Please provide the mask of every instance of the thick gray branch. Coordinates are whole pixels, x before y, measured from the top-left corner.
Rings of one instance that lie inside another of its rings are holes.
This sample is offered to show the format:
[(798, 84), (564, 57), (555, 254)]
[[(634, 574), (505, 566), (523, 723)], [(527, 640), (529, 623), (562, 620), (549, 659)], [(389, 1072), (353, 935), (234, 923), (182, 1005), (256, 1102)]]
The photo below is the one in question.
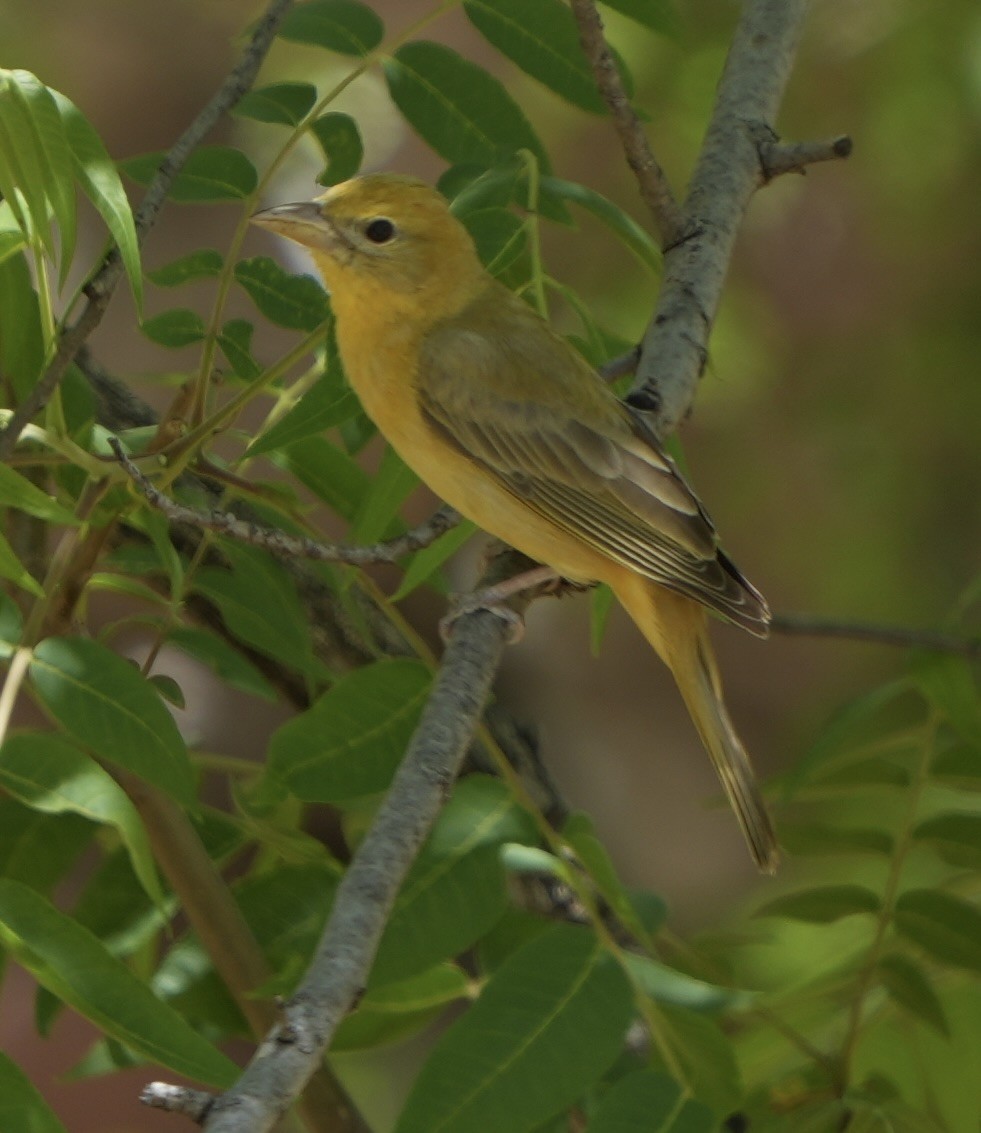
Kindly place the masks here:
[(509, 630), (508, 624), (489, 610), (477, 610), (457, 618), (434, 687), (412, 741), (385, 800), (340, 885), (330, 919), (302, 985), (284, 1010), (284, 1019), (261, 1046), (235, 1087), (216, 1101), (203, 1127), (210, 1133), (266, 1133), (297, 1096), (320, 1061), (339, 1023), (358, 1001), (366, 985), (377, 947), (399, 888), (446, 799), (465, 756), (491, 686)]
[(749, 200), (761, 182), (758, 128), (772, 126), (791, 68), (807, 8), (807, 0), (746, 0), (720, 83), (711, 119), (683, 209), (687, 238), (666, 251), (664, 279), (656, 310), (644, 337), (634, 393), (628, 399), (639, 408), (650, 410), (652, 422), (662, 436), (672, 432), (689, 408), (707, 357), (708, 334), (715, 317), (736, 235)]

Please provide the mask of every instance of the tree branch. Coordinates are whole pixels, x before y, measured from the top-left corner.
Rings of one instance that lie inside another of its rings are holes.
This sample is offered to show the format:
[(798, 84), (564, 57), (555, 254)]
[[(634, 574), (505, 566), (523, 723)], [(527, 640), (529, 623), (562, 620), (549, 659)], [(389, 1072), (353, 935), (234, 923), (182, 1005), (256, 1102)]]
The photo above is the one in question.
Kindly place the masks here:
[(773, 631), (785, 635), (833, 638), (867, 642), (902, 648), (917, 648), (960, 655), (973, 659), (981, 659), (981, 638), (963, 638), (933, 630), (827, 618), (805, 614), (784, 613), (773, 616), (770, 626)]
[(710, 122), (683, 209), (685, 240), (665, 251), (665, 274), (655, 313), (645, 333), (634, 392), (626, 399), (636, 407), (650, 412), (652, 424), (662, 436), (672, 432), (689, 408), (706, 360), (709, 333), (715, 318), (736, 235), (750, 198), (763, 179), (758, 148), (758, 128), (772, 124), (787, 82), (807, 7), (807, 0), (746, 0), (720, 82)]
[(624, 89), (621, 77), (604, 36), (602, 21), (592, 0), (571, 0), (571, 8), (579, 28), (580, 43), (593, 72), (598, 90), (610, 110), (627, 161), (637, 178), (641, 195), (651, 213), (662, 249), (679, 242), (686, 230), (686, 222), (662, 168), (653, 154), (644, 129)]
[(303, 537), (293, 536), (217, 509), (205, 512), (179, 504), (156, 487), (139, 469), (126, 453), (117, 437), (109, 437), (108, 443), (116, 457), (147, 501), (170, 521), (219, 532), (246, 544), (264, 549), (284, 558), (304, 558), (361, 566), (380, 563), (395, 563), (405, 555), (428, 547), (440, 536), (457, 525), (461, 519), (459, 512), (445, 504), (424, 523), (394, 538), (367, 545), (330, 544)]
[[(153, 225), (173, 182), (190, 155), (220, 119), (249, 89), (293, 0), (271, 0), (239, 62), (230, 73), (216, 94), (165, 156), (134, 216), (137, 238), (140, 243)], [(0, 437), (0, 461), (10, 456), (24, 428), (48, 401), (83, 344), (101, 322), (113, 293), (123, 274), (122, 260), (117, 248), (113, 247), (94, 276), (85, 286), (86, 303), (76, 321), (61, 332), (55, 354), (41, 378), (11, 417)]]
[[(321, 1059), (339, 1023), (363, 994), (377, 947), (401, 883), (441, 809), (469, 747), (509, 633), (509, 624), (487, 609), (464, 613), (455, 621), (436, 681), (412, 740), (385, 799), (340, 884), (330, 918), (304, 980), (284, 1010), (283, 1019), (258, 1050), (237, 1084), (214, 1103), (203, 1127), (211, 1133), (267, 1133), (301, 1090)], [(529, 598), (524, 594), (514, 601), (522, 611)], [(498, 580), (499, 574), (480, 583), (483, 587)], [(498, 573), (504, 564), (498, 559), (493, 568)], [(510, 564), (515, 556), (509, 552), (503, 559)]]
[(852, 139), (847, 135), (841, 135), (835, 138), (808, 142), (782, 143), (772, 138), (758, 147), (763, 180), (767, 183), (776, 177), (788, 173), (805, 173), (808, 165), (847, 158), (851, 154), (853, 146)]

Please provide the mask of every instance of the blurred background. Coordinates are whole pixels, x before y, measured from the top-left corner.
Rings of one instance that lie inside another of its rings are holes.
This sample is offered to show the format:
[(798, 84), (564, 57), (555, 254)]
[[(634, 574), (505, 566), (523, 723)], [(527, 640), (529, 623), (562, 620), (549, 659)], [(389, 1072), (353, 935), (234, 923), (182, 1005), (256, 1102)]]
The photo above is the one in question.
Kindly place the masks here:
[[(755, 197), (740, 240), (697, 403), (681, 432), (690, 474), (734, 559), (775, 609), (932, 628), (943, 625), (978, 572), (981, 538), (981, 12), (975, 0), (817, 0), (777, 126), (787, 141), (851, 134), (853, 157), (781, 179)], [(680, 930), (717, 922), (757, 880), (670, 678), (623, 615), (614, 613), (600, 657), (590, 655), (588, 599), (538, 602), (521, 646), (509, 651), (498, 696), (536, 736), (569, 804), (589, 810), (626, 881), (663, 893)], [(117, 159), (169, 146), (210, 97), (239, 55), (243, 30), (260, 8), (234, 1), (2, 0), (5, 66), (26, 68), (79, 104)], [(765, 643), (720, 624), (714, 634), (732, 715), (763, 774), (776, 773), (799, 760), (835, 707), (902, 669), (903, 652), (870, 645), (777, 636)], [(681, 37), (673, 43), (604, 10), (610, 37), (631, 65), (655, 150), (680, 192), (691, 169), (739, 6), (726, 0), (681, 2)], [(423, 35), (449, 44), (504, 78), (548, 148), (557, 174), (601, 190), (643, 223), (646, 218), (608, 122), (570, 108), (498, 56), (456, 10), (429, 24)], [(577, 229), (549, 228), (544, 249), (549, 272), (580, 292), (605, 327), (628, 340), (639, 339), (652, 308), (657, 284), (601, 227), (585, 217)], [(366, 168), (399, 170), (435, 180), (444, 168), (390, 107), (379, 74), (355, 82), (336, 107), (357, 117), (366, 142)], [(99, 361), (159, 407), (169, 403), (182, 357), (139, 337), (122, 288), (91, 346)], [(203, 244), (220, 248), (236, 221), (231, 208), (170, 206), (143, 250), (149, 268)], [(29, 1006), (6, 994), (0, 1039), (22, 1063), (29, 1047), (38, 1047), (38, 1081), (69, 1067), (85, 1046), (82, 1024), (63, 1018), (48, 1045), (34, 1039)], [(203, 685), (187, 691), (197, 737), (214, 750), (263, 756), (262, 721), (240, 720)], [(157, 1129), (153, 1114), (117, 1108), (97, 1081), (69, 1087), (53, 1101), (72, 1130)], [(326, 89), (349, 69), (341, 58), (280, 42), (259, 81), (301, 77)], [(259, 165), (276, 144), (275, 128), (231, 119), (213, 137), (243, 146)], [(313, 150), (293, 162), (270, 203), (313, 196), (320, 163)], [(375, 0), (391, 37), (431, 10), (418, 0)], [(406, 608), (428, 635), (441, 608), (441, 599), (416, 594)], [(245, 251), (287, 258), (287, 250), (257, 231)], [(463, 590), (474, 570), (474, 555), (463, 555), (453, 581)], [(78, 262), (92, 262), (101, 238), (94, 226)], [(171, 302), (150, 288), (148, 315)], [(433, 503), (419, 494), (412, 518), (425, 516)]]

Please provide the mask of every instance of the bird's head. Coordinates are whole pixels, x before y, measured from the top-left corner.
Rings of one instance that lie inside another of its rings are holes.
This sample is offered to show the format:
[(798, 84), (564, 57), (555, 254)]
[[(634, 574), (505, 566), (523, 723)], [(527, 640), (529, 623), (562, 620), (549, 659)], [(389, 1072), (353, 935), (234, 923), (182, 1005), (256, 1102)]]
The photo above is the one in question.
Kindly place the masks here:
[(439, 193), (418, 179), (390, 174), (372, 174), (341, 183), (311, 202), (279, 205), (256, 214), (251, 221), (307, 247), (336, 302), (341, 297), (360, 303), (386, 297), (397, 305), (400, 295), (414, 303), (455, 295), (464, 303), (484, 277), (472, 240)]

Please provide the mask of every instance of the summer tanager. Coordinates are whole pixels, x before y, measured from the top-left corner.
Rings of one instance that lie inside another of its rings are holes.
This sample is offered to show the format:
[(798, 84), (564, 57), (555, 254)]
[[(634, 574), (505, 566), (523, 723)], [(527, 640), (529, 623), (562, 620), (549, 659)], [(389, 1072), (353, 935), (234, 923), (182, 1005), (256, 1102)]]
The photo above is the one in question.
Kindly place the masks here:
[(778, 859), (775, 836), (747, 756), (727, 715), (707, 629), (706, 607), (759, 636), (766, 636), (769, 614), (765, 601), (721, 551), (711, 520), (641, 415), (612, 392), (583, 359), (539, 315), (484, 270), (469, 234), (436, 191), (413, 178), (372, 174), (340, 184), (313, 202), (280, 205), (257, 214), (255, 222), (308, 248), (330, 293), (343, 369), (368, 414), (401, 457), (435, 493), (487, 531), (571, 581), (606, 583), (672, 672), (761, 870), (772, 872)]

